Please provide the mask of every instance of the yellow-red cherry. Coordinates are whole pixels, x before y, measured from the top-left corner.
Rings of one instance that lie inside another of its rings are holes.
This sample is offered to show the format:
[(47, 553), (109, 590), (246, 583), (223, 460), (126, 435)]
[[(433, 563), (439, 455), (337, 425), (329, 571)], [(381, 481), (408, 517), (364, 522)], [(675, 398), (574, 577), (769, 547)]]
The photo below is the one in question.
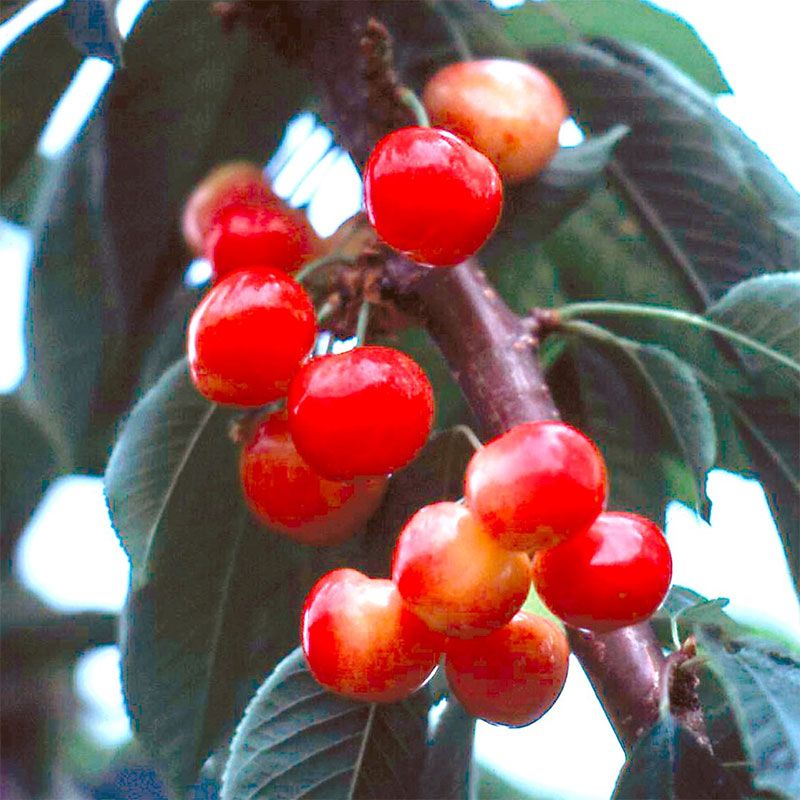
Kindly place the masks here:
[(280, 203), (279, 199), (275, 196), (266, 180), (262, 169), (256, 164), (244, 161), (224, 163), (212, 170), (193, 190), (184, 207), (182, 217), (182, 233), (187, 245), (194, 254), (200, 256), (204, 254), (206, 238), (216, 216), (221, 211), (231, 205), (246, 203)]
[(458, 135), (486, 156), (494, 163), (504, 180), (517, 182), (537, 175), (557, 153), (559, 132), (567, 114), (567, 105), (559, 89), (547, 75), (529, 64), (506, 59), (488, 59), (456, 63), (445, 67), (435, 74), (425, 87), (422, 98), (432, 123)]
[(530, 587), (530, 559), (525, 553), (507, 551), (493, 540), (466, 506), (452, 502), (441, 502), (421, 508), (405, 525), (396, 543), (392, 566), (392, 580), (396, 583), (406, 605), (432, 628), (450, 636), (471, 637), (482, 635), (507, 623), (524, 603)]
[(356, 478), (349, 481), (331, 481), (320, 476), (302, 459), (293, 443), (285, 409), (271, 414), (258, 423), (242, 449), (240, 460), (240, 477), (246, 501), (255, 514), (272, 529), (302, 543), (316, 546), (340, 544), (361, 529), (379, 506), (388, 480), (381, 476)]
[(206, 237), (205, 253), (211, 264), (214, 278), (219, 279), (238, 269), (260, 267), (277, 268), (287, 272), (293, 272), (315, 253), (317, 246), (316, 237), (302, 213), (271, 202), (260, 204), (242, 204), (230, 205), (217, 214)]
[(364, 174), (364, 192), (367, 215), (380, 238), (390, 246), (418, 263), (438, 267), (455, 265), (472, 255), (485, 243), (497, 224), (502, 206), (502, 184), (496, 169), (488, 159), (461, 139), (446, 131), (421, 127), (407, 127), (392, 132), (379, 141), (369, 158)]
[(290, 381), (313, 346), (316, 330), (314, 307), (308, 295), (298, 283), (280, 271), (243, 270), (231, 274), (213, 287), (204, 297), (192, 315), (187, 333), (187, 352), (191, 378), (199, 392), (213, 402), (244, 406), (259, 406), (286, 395)]
[(672, 559), (670, 549), (660, 528), (650, 520), (632, 513), (603, 513), (588, 529), (549, 549), (541, 551), (533, 557), (532, 579), (539, 597), (554, 614), (570, 626), (601, 632), (606, 632), (642, 621), (650, 617), (661, 604), (668, 590), (672, 574)]
[(425, 683), (437, 665), (443, 648), (443, 638), (426, 627), (423, 622), (405, 608), (395, 585), (390, 580), (372, 579), (353, 569), (338, 569), (322, 577), (312, 589), (306, 600), (302, 615), (301, 634), (302, 646), (310, 669), (317, 681), (328, 689), (355, 699), (370, 702), (394, 702), (407, 697)]
[(454, 695), (469, 713), (488, 722), (514, 727), (525, 726), (539, 719), (552, 707), (564, 687), (568, 671), (569, 647), (563, 631), (551, 621), (525, 611), (520, 611), (504, 626), (479, 639), (450, 639), (446, 646), (445, 666), (448, 683)]
[(542, 421), (520, 424), (490, 442), (472, 457), (465, 475), (465, 500), (498, 543), (510, 549), (528, 551), (551, 546), (588, 526), (603, 509), (607, 490), (607, 472), (602, 456), (592, 441), (575, 428), (559, 421)]
[(360, 475), (386, 475), (409, 463), (423, 446), (431, 430), (434, 407), (433, 389), (422, 368), (410, 357), (395, 349), (381, 346), (364, 346), (339, 354), (321, 356), (306, 363), (291, 382), (287, 405), (292, 436), (299, 452), (308, 463), (322, 475), (335, 479), (348, 479)]

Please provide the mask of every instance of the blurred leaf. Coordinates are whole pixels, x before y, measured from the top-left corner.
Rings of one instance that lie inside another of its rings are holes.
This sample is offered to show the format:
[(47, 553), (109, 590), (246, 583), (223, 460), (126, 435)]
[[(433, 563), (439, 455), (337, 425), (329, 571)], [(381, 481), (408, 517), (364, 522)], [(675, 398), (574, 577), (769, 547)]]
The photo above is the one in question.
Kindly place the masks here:
[(724, 769), (707, 750), (667, 712), (653, 728), (642, 736), (629, 755), (617, 781), (611, 800), (697, 800), (711, 798), (730, 800), (741, 797), (735, 785)]
[(308, 669), (302, 651), (298, 648), (279, 664), (251, 701), (231, 743), (230, 756), (223, 775), (221, 796), (223, 800), (290, 798), (325, 798), (329, 800), (357, 798), (418, 798), (419, 766), (425, 757), (427, 726), (428, 700), (424, 688), (402, 704), (365, 704), (328, 692), (317, 683)]
[(132, 588), (124, 615), (123, 666), (126, 698), (143, 744), (169, 771), (175, 785), (189, 785), (204, 759), (238, 716), (265, 673), (297, 644), (299, 618), (305, 594), (323, 573), (343, 565), (354, 566), (372, 574), (388, 570), (391, 551), (401, 524), (423, 503), (459, 494), (465, 461), (472, 449), (462, 433), (446, 433), (436, 437), (413, 464), (393, 477), (383, 505), (365, 531), (336, 548), (299, 547), (292, 540), (272, 533), (252, 519), (240, 495), (236, 448), (228, 437), (228, 428), (236, 413), (211, 405), (196, 393), (183, 360), (168, 370), (132, 412), (111, 457), (106, 476), (106, 489), (112, 520), (132, 563)]
[(675, 650), (671, 630), (671, 619), (676, 623), (681, 643), (692, 633), (696, 624), (727, 624), (732, 621), (721, 610), (730, 603), (726, 597), (709, 600), (691, 589), (673, 584), (663, 604), (651, 619), (651, 621), (663, 646)]
[(731, 91), (714, 57), (691, 26), (676, 15), (642, 0), (605, 0), (601, 2), (587, 2), (583, 0), (549, 0), (549, 2), (526, 3), (518, 8), (504, 12), (506, 30), (513, 40), (523, 47), (567, 43), (581, 36), (611, 36), (646, 46), (667, 58), (711, 92), (717, 94)]
[(0, 93), (2, 97), (2, 119), (0, 123), (0, 185), (2, 189), (3, 213), (17, 223), (23, 221), (18, 210), (24, 205), (19, 197), (11, 208), (8, 195), (21, 191), (13, 183), (33, 153), (40, 134), (55, 104), (81, 60), (69, 40), (58, 12), (51, 12), (15, 41), (3, 55), (0, 73)]
[(475, 721), (454, 697), (447, 697), (443, 710), (439, 708), (435, 726), (429, 736), (425, 754), (425, 762), (418, 793), (419, 800), (468, 800), (474, 796), (476, 779), (473, 752)]
[(696, 633), (700, 650), (708, 659), (709, 666), (720, 678), (730, 698), (743, 735), (744, 746), (752, 761), (754, 785), (759, 789), (773, 792), (788, 799), (800, 797), (800, 651), (781, 648), (777, 643), (735, 632), (730, 633), (720, 627), (705, 626), (697, 629)]
[(590, 131), (602, 131), (622, 122), (632, 131), (618, 146), (609, 175), (658, 246), (663, 257), (694, 297), (694, 307), (702, 308), (736, 283), (763, 272), (797, 269), (800, 258), (800, 236), (774, 220), (778, 209), (784, 217), (792, 195), (796, 207), (800, 202), (787, 183), (763, 155), (753, 156), (754, 145), (714, 107), (713, 99), (676, 68), (651, 53), (610, 40), (596, 40), (590, 44), (574, 44), (535, 52), (536, 62), (552, 74), (564, 91), (579, 123)]
[(100, 58), (108, 61), (115, 66), (121, 66), (123, 42), (116, 22), (115, 11), (120, 0), (68, 0), (62, 11), (71, 37), (78, 48), (87, 56)]

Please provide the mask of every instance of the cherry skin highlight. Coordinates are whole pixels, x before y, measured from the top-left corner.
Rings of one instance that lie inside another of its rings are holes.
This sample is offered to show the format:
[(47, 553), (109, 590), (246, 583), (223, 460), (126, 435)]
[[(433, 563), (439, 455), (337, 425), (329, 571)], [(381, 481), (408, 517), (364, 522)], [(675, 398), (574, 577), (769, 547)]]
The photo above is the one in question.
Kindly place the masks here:
[(315, 253), (317, 245), (315, 236), (302, 213), (271, 203), (267, 205), (246, 205), (240, 204), (229, 206), (216, 215), (206, 238), (205, 253), (212, 266), (214, 278), (219, 279), (239, 269), (260, 267), (275, 268), (288, 272), (293, 272)]
[(280, 202), (267, 183), (262, 170), (255, 164), (243, 161), (226, 163), (215, 168), (196, 186), (185, 204), (182, 217), (182, 233), (187, 246), (195, 255), (200, 256), (204, 254), (207, 235), (217, 214), (229, 206), (246, 203), (268, 204)]
[(314, 308), (308, 295), (296, 281), (279, 271), (243, 270), (232, 274), (215, 285), (205, 296), (192, 315), (187, 333), (187, 352), (191, 378), (199, 392), (213, 402), (245, 406), (259, 406), (286, 395), (289, 383), (313, 345), (316, 333)]
[(588, 526), (603, 509), (607, 490), (607, 473), (601, 454), (588, 438), (572, 427), (557, 421), (523, 423), (490, 442), (472, 457), (465, 475), (465, 500), (490, 533), (501, 545), (510, 549), (528, 551), (551, 546)]
[(452, 639), (447, 642), (445, 666), (448, 683), (454, 695), (469, 713), (488, 722), (521, 728), (539, 719), (551, 708), (563, 689), (568, 671), (569, 648), (565, 635), (558, 626), (549, 620), (521, 610), (504, 626), (479, 639)]
[(530, 559), (525, 553), (512, 553), (499, 546), (486, 532), (467, 507), (454, 502), (440, 502), (423, 508), (411, 517), (404, 527), (396, 543), (392, 566), (392, 576), (406, 605), (433, 629), (451, 636), (464, 637), (480, 636), (505, 624), (522, 606), (530, 588)]
[(306, 600), (302, 615), (301, 642), (309, 667), (318, 682), (332, 691), (366, 702), (394, 702), (405, 698), (422, 686), (435, 669), (443, 649), (443, 639), (404, 607), (397, 589), (391, 581), (370, 578), (352, 569), (338, 569), (322, 577), (312, 589)]
[(252, 511), (272, 529), (302, 543), (316, 546), (340, 544), (361, 529), (379, 506), (388, 483), (385, 477), (363, 477), (348, 481), (331, 481), (318, 475), (298, 454), (290, 435), (286, 411), (279, 411), (270, 415), (259, 423), (242, 450), (240, 460), (240, 477), (245, 498)]
[(502, 206), (502, 185), (496, 169), (486, 157), (449, 132), (431, 128), (409, 127), (394, 131), (379, 141), (369, 158), (364, 174), (365, 205), (368, 217), (380, 238), (390, 246), (418, 263), (433, 266), (453, 266), (471, 256), (485, 243), (497, 224)]
[(400, 351), (388, 347), (365, 346), (343, 353), (315, 358), (303, 366), (291, 383), (287, 405), (292, 436), (299, 452), (306, 461), (323, 476), (334, 479), (348, 479), (360, 475), (386, 475), (409, 463), (423, 446), (430, 432), (434, 407), (433, 390), (424, 372), (415, 361)]
[(605, 633), (649, 618), (661, 604), (668, 590), (672, 574), (672, 560), (669, 547), (659, 527), (645, 518), (632, 513), (603, 513), (587, 530), (535, 555), (532, 568), (532, 580), (541, 599), (554, 614), (570, 626)]
[(424, 89), (422, 100), (433, 124), (456, 134), (490, 159), (496, 166), (503, 179), (511, 183), (531, 178), (541, 172), (557, 152), (560, 127), (567, 116), (567, 105), (559, 89), (547, 75), (529, 64), (505, 59), (488, 59), (451, 64), (437, 72)]

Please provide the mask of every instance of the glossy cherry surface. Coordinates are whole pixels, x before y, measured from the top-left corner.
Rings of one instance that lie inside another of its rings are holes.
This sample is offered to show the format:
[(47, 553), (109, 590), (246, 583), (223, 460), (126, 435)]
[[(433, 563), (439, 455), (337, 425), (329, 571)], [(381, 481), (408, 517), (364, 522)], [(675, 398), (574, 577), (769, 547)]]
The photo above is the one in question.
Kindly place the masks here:
[(453, 266), (472, 255), (483, 245), (497, 224), (502, 206), (502, 185), (496, 169), (486, 157), (451, 133), (434, 128), (410, 127), (392, 132), (379, 141), (369, 158), (364, 174), (365, 205), (369, 220), (382, 240), (417, 263), (435, 266)]
[(262, 170), (258, 165), (242, 161), (222, 164), (211, 171), (195, 188), (185, 204), (182, 217), (182, 232), (188, 247), (198, 256), (204, 254), (206, 237), (217, 214), (229, 206), (244, 203), (259, 203), (279, 202), (266, 181)]
[(286, 411), (279, 411), (270, 415), (257, 425), (241, 452), (240, 463), (241, 482), (246, 501), (255, 514), (271, 528), (305, 544), (316, 545), (332, 545), (341, 543), (363, 527), (380, 504), (388, 480), (382, 476), (357, 478), (351, 481), (333, 481), (320, 477), (299, 455), (291, 438)]
[(450, 636), (469, 637), (484, 634), (505, 624), (522, 606), (530, 588), (530, 560), (526, 554), (510, 552), (501, 547), (488, 535), (467, 507), (453, 502), (441, 502), (423, 508), (411, 517), (404, 527), (396, 543), (392, 566), (392, 580), (396, 583), (405, 603), (432, 628)]
[(554, 703), (563, 689), (568, 670), (569, 647), (565, 635), (557, 625), (542, 617), (521, 610), (506, 625), (484, 637), (476, 639), (452, 639), (447, 642), (445, 664), (448, 683), (455, 696), (470, 714), (489, 722), (516, 727), (528, 725), (543, 716)]
[(669, 588), (672, 572), (672, 560), (669, 547), (659, 527), (646, 518), (631, 513), (604, 513), (586, 531), (571, 537), (555, 547), (537, 553), (533, 560), (532, 579), (540, 598), (555, 615), (571, 626), (601, 632), (606, 632), (647, 619), (659, 607)]
[(288, 276), (279, 272), (243, 270), (232, 274), (218, 283), (205, 295), (192, 316), (187, 333), (187, 351), (191, 377), (199, 392), (213, 402), (245, 406), (258, 406), (286, 395), (289, 383), (313, 345), (316, 333), (314, 308), (309, 297), (300, 285)]
[(434, 405), (432, 388), (424, 372), (415, 361), (400, 351), (388, 347), (365, 346), (344, 353), (316, 358), (304, 365), (292, 381), (289, 391), (288, 406), (292, 436), (299, 452), (321, 475), (337, 479), (346, 479), (361, 475), (382, 475), (390, 473), (411, 461), (427, 440), (432, 424)]
[(397, 589), (391, 581), (370, 578), (352, 569), (338, 569), (322, 577), (308, 594), (302, 614), (301, 641), (309, 666), (317, 681), (330, 690), (360, 700), (374, 702), (393, 702), (407, 697), (426, 681), (436, 666), (442, 651), (443, 639), (404, 607)]
[(592, 441), (572, 427), (556, 420), (521, 424), (490, 442), (472, 457), (465, 476), (465, 499), (478, 517), (499, 543), (510, 549), (527, 551), (550, 546), (589, 525), (602, 510), (606, 498), (607, 482), (606, 469), (601, 455)]
[(214, 277), (218, 279), (238, 269), (259, 267), (276, 268), (292, 273), (314, 254), (316, 245), (314, 234), (301, 212), (271, 203), (258, 205), (246, 205), (240, 204), (229, 206), (216, 215), (206, 238), (205, 255), (211, 263)]
[(456, 63), (443, 68), (427, 84), (422, 99), (432, 123), (455, 133), (489, 158), (498, 169), (504, 180), (514, 182), (533, 177), (541, 171), (557, 152), (559, 131), (568, 113), (566, 103), (559, 89), (547, 75), (529, 64), (505, 59), (490, 59)]

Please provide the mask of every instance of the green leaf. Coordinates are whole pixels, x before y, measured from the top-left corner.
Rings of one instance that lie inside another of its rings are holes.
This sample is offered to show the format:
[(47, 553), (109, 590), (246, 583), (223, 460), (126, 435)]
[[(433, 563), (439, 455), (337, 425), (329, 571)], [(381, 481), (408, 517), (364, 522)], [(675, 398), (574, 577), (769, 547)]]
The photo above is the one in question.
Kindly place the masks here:
[(261, 687), (249, 705), (233, 739), (222, 782), (222, 800), (239, 800), (244, 797), (267, 800), (290, 800), (294, 798), (325, 798), (331, 800), (358, 798), (419, 798), (420, 765), (425, 757), (427, 729), (428, 698), (424, 689), (400, 704), (364, 704), (330, 693), (317, 684), (307, 667), (302, 651), (298, 649), (285, 659)]
[(641, 0), (605, 0), (601, 2), (587, 2), (583, 0), (550, 0), (550, 2), (528, 3), (505, 13), (506, 32), (520, 45), (526, 47), (570, 42), (579, 36), (610, 36), (644, 45), (666, 57), (711, 92), (717, 94), (731, 91), (714, 57), (691, 26), (677, 16)]
[(126, 606), (122, 641), (124, 682), (127, 702), (143, 745), (165, 766), (176, 786), (189, 785), (208, 754), (231, 727), (265, 673), (297, 644), (299, 618), (305, 594), (323, 573), (341, 566), (352, 566), (373, 574), (388, 571), (391, 553), (399, 528), (422, 503), (459, 495), (465, 464), (472, 449), (466, 436), (457, 431), (436, 436), (417, 460), (393, 478), (382, 506), (365, 530), (338, 548), (300, 547), (289, 539), (270, 532), (252, 519), (240, 495), (237, 450), (227, 434), (235, 413), (211, 405), (195, 392), (183, 360), (166, 372), (132, 412), (115, 447), (106, 474), (106, 491), (112, 520), (132, 563), (131, 593)]
[(420, 781), (419, 800), (465, 800), (473, 796), (476, 779), (473, 755), (473, 743), (475, 727), (475, 718), (471, 717), (456, 699), (451, 696), (444, 701), (444, 708), (440, 709), (435, 725), (429, 735), (425, 756), (424, 768)]
[(708, 659), (709, 665), (720, 678), (730, 698), (743, 735), (744, 746), (752, 761), (754, 785), (759, 789), (773, 792), (788, 799), (800, 796), (800, 659), (797, 652), (780, 647), (777, 643), (751, 636), (728, 633), (720, 627), (706, 626), (698, 629), (696, 634), (700, 650)]
[[(0, 124), (0, 186), (2, 190), (4, 213), (8, 214), (7, 196), (14, 190), (14, 182), (34, 150), (39, 136), (55, 104), (81, 60), (69, 40), (59, 13), (55, 11), (46, 16), (15, 41), (3, 55), (0, 73), (0, 91), (3, 109)], [(22, 220), (17, 214), (13, 216), (15, 223)]]
[[(775, 214), (780, 208), (783, 215), (793, 191), (762, 154), (756, 159), (752, 143), (717, 111), (712, 98), (673, 66), (645, 50), (607, 39), (538, 51), (535, 60), (553, 76), (565, 92), (578, 122), (589, 131), (602, 131), (619, 122), (628, 125), (632, 132), (619, 144), (609, 176), (643, 224), (669, 266), (693, 298), (694, 308), (703, 308), (737, 282), (765, 271), (797, 270), (800, 259), (800, 235), (775, 222)], [(783, 188), (779, 192), (769, 188), (773, 183)]]
[(732, 800), (741, 796), (722, 766), (668, 712), (637, 743), (628, 757), (617, 781), (611, 800), (676, 800), (692, 798), (726, 798)]
[(122, 54), (122, 39), (115, 18), (115, 10), (119, 0), (68, 0), (62, 11), (72, 39), (77, 47), (87, 56), (100, 58), (108, 61), (115, 66), (121, 66)]

